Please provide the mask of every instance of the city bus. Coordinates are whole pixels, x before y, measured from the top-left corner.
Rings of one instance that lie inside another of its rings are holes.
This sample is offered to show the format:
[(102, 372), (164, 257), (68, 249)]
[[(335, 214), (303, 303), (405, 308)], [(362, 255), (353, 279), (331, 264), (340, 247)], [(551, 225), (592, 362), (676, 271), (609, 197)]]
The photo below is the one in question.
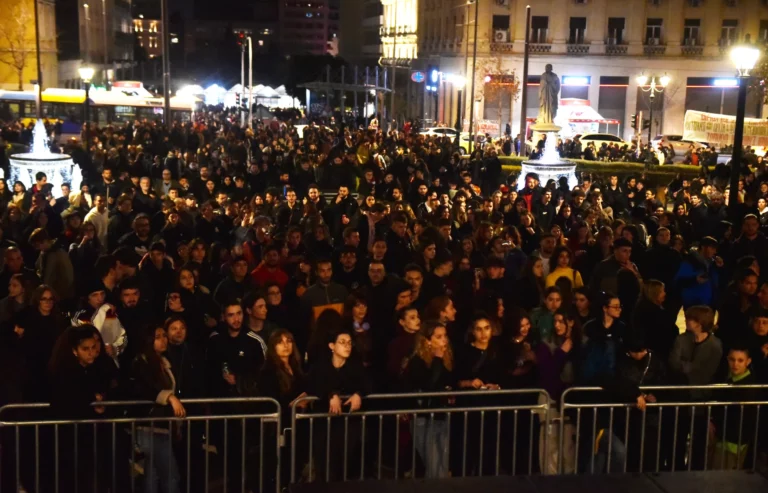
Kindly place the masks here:
[[(154, 96), (148, 93), (139, 95), (114, 88), (110, 91), (100, 90), (92, 90), (89, 95), (89, 120), (98, 124), (119, 123), (137, 120), (163, 118), (163, 98)], [(47, 120), (61, 120), (66, 128), (66, 133), (78, 133), (84, 117), (85, 90), (49, 88), (42, 91), (42, 115)], [(0, 91), (0, 121), (11, 121), (20, 119), (25, 125), (34, 120), (36, 115), (36, 95), (34, 91)], [(174, 96), (170, 100), (172, 118), (176, 120), (189, 121), (195, 112), (202, 108), (202, 101), (192, 96)], [(68, 127), (77, 127), (76, 132)]]

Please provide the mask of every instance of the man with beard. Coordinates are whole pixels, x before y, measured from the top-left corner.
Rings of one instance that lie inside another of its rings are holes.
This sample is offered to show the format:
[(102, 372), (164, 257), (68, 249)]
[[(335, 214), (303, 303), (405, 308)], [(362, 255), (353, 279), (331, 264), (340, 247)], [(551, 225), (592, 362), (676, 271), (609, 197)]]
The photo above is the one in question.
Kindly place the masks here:
[(264, 360), (264, 352), (256, 334), (244, 327), (244, 320), (243, 311), (239, 300), (234, 299), (226, 302), (222, 308), (222, 319), (218, 329), (211, 334), (208, 344), (208, 371), (210, 382), (211, 394), (223, 397), (232, 396), (247, 395), (249, 389), (254, 382)]
[(230, 299), (242, 299), (251, 288), (250, 278), (248, 275), (248, 263), (244, 256), (236, 256), (231, 263), (231, 271), (229, 275), (219, 283), (214, 293), (214, 299), (220, 306)]
[(126, 246), (132, 248), (139, 257), (143, 257), (149, 250), (151, 243), (151, 236), (150, 219), (148, 215), (144, 214), (139, 214), (134, 218), (133, 225), (133, 231), (120, 238), (118, 242), (118, 246)]
[(171, 262), (166, 256), (166, 248), (164, 244), (160, 242), (154, 242), (150, 247), (149, 257), (145, 259), (141, 262), (139, 275), (141, 279), (141, 284), (147, 292), (143, 293), (146, 299), (152, 300), (152, 309), (157, 313), (163, 313), (165, 306), (164, 307), (166, 295), (172, 290), (175, 280), (175, 272)]
[(147, 303), (141, 300), (140, 281), (134, 277), (123, 280), (118, 287), (119, 301), (117, 308), (117, 315), (124, 328), (127, 337), (133, 344), (126, 345), (124, 351), (120, 354), (119, 359), (121, 368), (130, 369), (134, 357), (138, 349), (138, 341), (140, 341), (142, 332), (152, 323), (152, 315)]

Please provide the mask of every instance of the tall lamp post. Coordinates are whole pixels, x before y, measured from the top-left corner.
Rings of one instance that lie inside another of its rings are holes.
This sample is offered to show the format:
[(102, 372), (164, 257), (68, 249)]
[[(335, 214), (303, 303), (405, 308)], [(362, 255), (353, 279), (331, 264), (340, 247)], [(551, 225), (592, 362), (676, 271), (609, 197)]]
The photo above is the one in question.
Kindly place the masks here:
[(655, 94), (661, 94), (670, 82), (671, 78), (666, 74), (660, 77), (654, 76), (649, 77), (641, 73), (636, 80), (641, 90), (649, 94), (650, 108), (649, 117), (648, 140), (649, 145), (652, 140), (653, 114), (655, 98)]
[(469, 152), (471, 155), (475, 139), (474, 126), (475, 89), (477, 52), (479, 13), (479, 0), (468, 0), (468, 3), (475, 3), (475, 9), (474, 36), (471, 76), (471, 95), (470, 99), (469, 134), (470, 139), (469, 144)]
[(85, 147), (87, 150), (89, 146), (90, 134), (89, 109), (89, 95), (92, 79), (95, 73), (94, 68), (87, 66), (82, 66), (78, 69), (79, 75), (85, 86), (85, 96), (83, 112), (83, 116), (85, 127), (85, 132), (84, 139), (86, 144)]
[(466, 77), (459, 75), (448, 75), (447, 79), (453, 86), (457, 88), (457, 114), (455, 126), (456, 131), (455, 144), (457, 147), (461, 145), (461, 138), (463, 117), (462, 112), (463, 108), (462, 101), (463, 90), (466, 84)]
[(737, 221), (741, 218), (735, 217), (738, 212), (738, 188), (741, 171), (742, 152), (747, 92), (750, 76), (759, 59), (761, 54), (759, 49), (753, 45), (746, 43), (732, 47), (730, 54), (731, 59), (737, 70), (739, 89), (738, 94), (736, 119), (731, 165), (729, 201), (729, 208), (733, 219)]

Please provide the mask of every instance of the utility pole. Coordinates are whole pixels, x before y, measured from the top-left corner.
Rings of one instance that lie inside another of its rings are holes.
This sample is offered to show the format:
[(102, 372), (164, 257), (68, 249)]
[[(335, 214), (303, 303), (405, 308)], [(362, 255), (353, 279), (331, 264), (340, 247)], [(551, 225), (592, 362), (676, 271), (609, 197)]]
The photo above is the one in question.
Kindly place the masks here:
[(36, 98), (37, 96), (36, 115), (37, 119), (42, 119), (42, 88), (43, 84), (41, 64), (40, 36), (39, 23), (39, 13), (38, 0), (34, 0), (35, 35), (37, 68), (37, 91)]
[(524, 50), (523, 72), (521, 84), (521, 89), (522, 93), (521, 98), (520, 132), (520, 144), (519, 155), (526, 155), (527, 127), (527, 86), (529, 65), (530, 47), (531, 8), (528, 4), (526, 7), (526, 24)]
[[(393, 39), (392, 66), (392, 72), (391, 93), (389, 119), (391, 121), (396, 120), (395, 111), (395, 88), (396, 78), (397, 56), (397, 38), (398, 34), (397, 21), (397, 13), (398, 1), (394, 0), (394, 15), (393, 20), (395, 24), (394, 29)], [(389, 129), (389, 123), (385, 128)]]
[(103, 34), (102, 39), (104, 47), (103, 58), (103, 81), (106, 88), (109, 84), (108, 69), (108, 60), (109, 46), (107, 43), (107, 23), (106, 6), (105, 4), (106, 0), (102, 0), (102, 20)]
[(248, 127), (253, 129), (253, 58), (252, 41), (252, 37), (248, 35), (249, 66), (249, 114)]
[(162, 34), (163, 80), (164, 102), (164, 121), (166, 125), (170, 126), (172, 122), (170, 103), (171, 85), (170, 66), (169, 29), (168, 0), (161, 0)]
[[(245, 94), (245, 45), (240, 37), (241, 55), (241, 92), (244, 97)], [(239, 109), (240, 111), (241, 128), (245, 128), (245, 112), (242, 105), (242, 98)]]
[(473, 51), (473, 57), (471, 75), (471, 90), (470, 107), (469, 130), (470, 141), (469, 144), (469, 153), (471, 154), (475, 140), (474, 123), (475, 84), (476, 76), (475, 77), (477, 53), (479, 6), (479, 0), (474, 0), (475, 6), (474, 42)]

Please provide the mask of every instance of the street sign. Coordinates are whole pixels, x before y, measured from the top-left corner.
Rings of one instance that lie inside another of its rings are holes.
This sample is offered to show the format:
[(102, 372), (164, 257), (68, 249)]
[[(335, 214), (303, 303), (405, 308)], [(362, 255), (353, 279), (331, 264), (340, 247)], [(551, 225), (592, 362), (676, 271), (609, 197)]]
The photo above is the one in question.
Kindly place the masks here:
[(425, 73), (421, 71), (415, 71), (411, 72), (411, 80), (414, 82), (418, 83), (422, 83), (425, 81), (426, 77)]

